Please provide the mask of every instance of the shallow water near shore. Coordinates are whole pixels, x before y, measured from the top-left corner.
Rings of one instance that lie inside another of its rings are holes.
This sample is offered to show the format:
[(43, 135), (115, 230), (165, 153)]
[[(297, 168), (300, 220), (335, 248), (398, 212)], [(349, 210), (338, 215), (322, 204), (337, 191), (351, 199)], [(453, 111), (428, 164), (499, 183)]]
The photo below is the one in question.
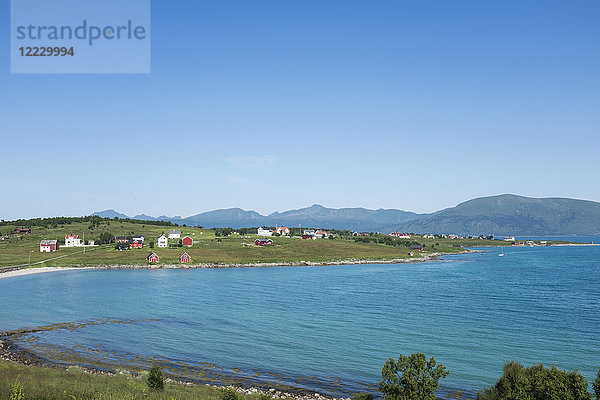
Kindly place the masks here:
[(498, 249), (486, 249), (481, 253), (446, 256), (439, 262), (346, 266), (248, 268), (178, 270), (93, 270), (58, 272), (0, 280), (0, 329), (6, 330), (64, 322), (88, 322), (72, 329), (60, 327), (17, 337), (17, 344), (50, 359), (111, 368), (144, 368), (151, 363), (158, 363), (176, 375), (206, 382), (240, 382), (255, 386), (303, 388), (342, 397), (377, 386), (384, 360), (402, 353), (423, 352), (447, 366), (452, 374), (442, 381), (442, 394), (459, 388), (470, 394), (497, 381), (505, 361), (513, 359), (528, 363), (554, 364), (563, 369), (579, 369), (591, 381), (600, 361), (600, 249), (596, 247), (504, 248), (505, 257), (498, 257)]

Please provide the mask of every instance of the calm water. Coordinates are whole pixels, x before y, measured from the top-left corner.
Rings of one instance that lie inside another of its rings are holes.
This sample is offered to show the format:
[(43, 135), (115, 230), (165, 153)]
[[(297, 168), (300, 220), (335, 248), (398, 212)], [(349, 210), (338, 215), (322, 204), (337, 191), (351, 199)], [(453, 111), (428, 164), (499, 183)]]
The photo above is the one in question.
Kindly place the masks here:
[(348, 394), (377, 383), (384, 360), (402, 353), (423, 352), (447, 366), (452, 374), (443, 381), (444, 392), (458, 387), (472, 393), (499, 378), (504, 361), (515, 359), (527, 364), (543, 362), (567, 369), (580, 369), (590, 381), (600, 364), (600, 247), (559, 248), (505, 248), (505, 257), (498, 257), (498, 250), (475, 254), (444, 257), (444, 261), (418, 264), (190, 270), (98, 270), (42, 274), (0, 280), (0, 329), (114, 318), (131, 323), (100, 323), (75, 330), (63, 329), (22, 337), (22, 344), (50, 358), (76, 360), (81, 356), (109, 366), (127, 368), (159, 360), (181, 376), (226, 379), (232, 373), (253, 383), (291, 384), (334, 394)]

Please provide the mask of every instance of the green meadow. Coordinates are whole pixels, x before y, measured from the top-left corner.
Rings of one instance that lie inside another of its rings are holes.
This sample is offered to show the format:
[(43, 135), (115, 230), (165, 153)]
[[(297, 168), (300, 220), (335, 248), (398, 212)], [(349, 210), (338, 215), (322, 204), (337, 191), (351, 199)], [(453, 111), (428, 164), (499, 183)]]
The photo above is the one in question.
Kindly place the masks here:
[[(147, 373), (136, 376), (126, 374), (111, 376), (86, 373), (74, 366), (67, 369), (28, 366), (8, 361), (0, 360), (0, 399), (7, 399), (16, 398), (26, 400), (31, 399), (46, 400), (128, 400), (139, 399), (158, 400), (191, 399), (218, 400), (222, 399), (222, 390), (216, 388), (200, 385), (189, 386), (173, 383), (166, 383), (163, 391), (150, 390), (146, 382)], [(261, 400), (260, 394), (246, 395), (240, 395), (238, 400)], [(15, 396), (15, 381), (21, 388), (22, 397)]]
[[(179, 257), (185, 250), (191, 257), (191, 264), (229, 264), (323, 262), (358, 260), (384, 260), (414, 258), (433, 253), (457, 253), (463, 251), (458, 245), (466, 247), (501, 246), (506, 243), (496, 240), (466, 239), (462, 240), (430, 239), (415, 236), (409, 241), (424, 245), (424, 251), (409, 255), (410, 251), (403, 241), (399, 240), (397, 245), (357, 242), (353, 236), (338, 236), (334, 239), (303, 240), (298, 237), (272, 237), (274, 246), (253, 246), (254, 240), (259, 236), (251, 234), (244, 236), (234, 233), (226, 237), (216, 236), (214, 230), (188, 227), (159, 226), (123, 220), (101, 220), (100, 225), (87, 222), (76, 222), (52, 226), (31, 226), (31, 234), (10, 235), (10, 239), (0, 240), (0, 267), (20, 265), (63, 267), (109, 265), (148, 265), (146, 258), (153, 251), (160, 257), (160, 265), (179, 264)], [(63, 242), (66, 234), (77, 234), (81, 239), (98, 241), (104, 231), (113, 236), (124, 236), (141, 235), (145, 237), (144, 247), (140, 249), (116, 250), (114, 244), (107, 244), (91, 247), (61, 247), (56, 252), (42, 253), (38, 250), (41, 239), (56, 239)], [(177, 247), (177, 240), (170, 240), (170, 248), (157, 248), (156, 241), (161, 234), (167, 234), (170, 229), (181, 230), (181, 237), (190, 236), (195, 242), (192, 248)], [(7, 236), (17, 225), (1, 225), (0, 236)], [(375, 235), (374, 238), (385, 238), (386, 235)], [(154, 248), (150, 248), (150, 242), (154, 242)]]

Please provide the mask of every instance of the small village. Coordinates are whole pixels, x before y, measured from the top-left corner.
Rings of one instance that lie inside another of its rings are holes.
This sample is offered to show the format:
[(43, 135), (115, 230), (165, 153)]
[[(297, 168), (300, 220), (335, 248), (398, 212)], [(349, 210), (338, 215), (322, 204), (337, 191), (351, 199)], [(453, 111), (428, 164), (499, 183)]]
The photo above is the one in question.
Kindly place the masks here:
[[(94, 247), (98, 246), (93, 239), (86, 242), (84, 238), (80, 238), (78, 234), (65, 234), (64, 244), (59, 243), (59, 239), (45, 239), (40, 241), (39, 250), (42, 253), (49, 253), (58, 251), (60, 247), (79, 248)], [(169, 248), (184, 247), (191, 248), (195, 243), (192, 237), (187, 235), (182, 238), (182, 234), (180, 230), (170, 230), (166, 235), (164, 233), (157, 237), (156, 241), (151, 241), (146, 245), (152, 250), (156, 244), (156, 248)], [(277, 227), (273, 230), (267, 228), (259, 227), (256, 233), (259, 238), (255, 239), (252, 244), (242, 243), (245, 246), (269, 246), (274, 245), (273, 240), (268, 238), (273, 236), (290, 237), (290, 229), (286, 227)], [(145, 237), (142, 235), (132, 235), (130, 236), (114, 236), (115, 250), (122, 251), (133, 249), (141, 249), (145, 247)], [(303, 239), (315, 240), (320, 239), (332, 238), (335, 236), (328, 231), (317, 229), (305, 229), (301, 237)], [(147, 262), (152, 264), (159, 263), (160, 258), (156, 253), (152, 252), (146, 258)], [(191, 262), (191, 257), (187, 252), (183, 252), (179, 257), (179, 261), (183, 264)], [(27, 228), (16, 228), (13, 233), (16, 234), (26, 234), (31, 233), (31, 229)], [(232, 232), (238, 234), (238, 232)]]
[[(33, 246), (19, 254), (17, 250), (12, 252), (13, 262), (8, 261), (5, 266), (20, 265), (60, 264), (71, 262), (95, 263), (86, 253), (98, 254), (97, 260), (107, 259), (112, 263), (135, 264), (171, 264), (204, 263), (209, 260), (219, 263), (237, 263), (240, 259), (254, 262), (283, 260), (282, 255), (297, 262), (308, 259), (332, 257), (342, 258), (347, 252), (340, 252), (335, 256), (327, 256), (348, 246), (344, 243), (353, 242), (352, 251), (362, 255), (360, 259), (371, 254), (377, 257), (401, 258), (442, 252), (459, 252), (468, 247), (507, 246), (546, 246), (549, 242), (541, 240), (516, 240), (514, 236), (495, 237), (491, 235), (417, 234), (396, 230), (390, 233), (343, 230), (278, 226), (251, 228), (219, 228), (207, 229), (201, 226), (169, 225), (162, 229), (146, 225), (141, 221), (134, 223), (124, 223), (118, 220), (107, 220), (77, 227), (55, 226), (43, 234), (34, 226), (22, 225), (12, 226), (9, 231), (0, 235), (0, 242), (7, 240), (11, 246), (21, 243), (39, 244), (39, 253), (49, 255), (41, 258), (35, 256)], [(266, 251), (254, 252), (236, 250), (236, 246), (247, 248), (274, 248)], [(50, 233), (53, 228), (61, 231), (58, 235)], [(314, 247), (300, 242), (315, 242)], [(31, 243), (30, 236), (36, 236), (37, 241)], [(119, 228), (108, 227), (112, 224), (119, 224)], [(122, 256), (116, 256), (115, 252), (123, 252)], [(58, 256), (48, 256), (58, 251)]]
[[(63, 245), (56, 239), (45, 239), (40, 241), (39, 252), (55, 252), (61, 247), (93, 247), (98, 246), (93, 239), (86, 241), (77, 234), (66, 234)], [(187, 235), (182, 238), (181, 230), (171, 230), (166, 233), (161, 234), (155, 241), (151, 241), (148, 247), (167, 248), (186, 247), (191, 248), (195, 242), (191, 236)], [(281, 226), (274, 229), (259, 227), (256, 232), (258, 237), (251, 244), (241, 243), (245, 246), (271, 246), (275, 244), (270, 237), (290, 237), (290, 228)], [(115, 236), (114, 241), (116, 250), (142, 249), (145, 245), (145, 237), (141, 235), (134, 235), (130, 236)], [(428, 239), (448, 239), (453, 240), (470, 239), (491, 240), (493, 235), (486, 236), (480, 235), (476, 237), (451, 234), (424, 234), (416, 236)], [(306, 229), (302, 231), (301, 240), (333, 239), (335, 235), (329, 231), (320, 229)], [(505, 236), (502, 240), (512, 246), (546, 246), (548, 241), (517, 241), (514, 236)], [(410, 239), (416, 235), (404, 232), (394, 231), (388, 235), (396, 239)], [(382, 234), (379, 232), (352, 232), (353, 237), (368, 237)], [(22, 235), (31, 233), (31, 228), (15, 228), (12, 235)], [(159, 256), (152, 252), (147, 258), (148, 263), (159, 263)], [(189, 254), (185, 252), (180, 257), (180, 263), (187, 263), (191, 261)], [(414, 244), (409, 246), (411, 251), (423, 251), (423, 246)], [(2, 236), (3, 241), (11, 236)], [(240, 234), (234, 230), (233, 234)]]

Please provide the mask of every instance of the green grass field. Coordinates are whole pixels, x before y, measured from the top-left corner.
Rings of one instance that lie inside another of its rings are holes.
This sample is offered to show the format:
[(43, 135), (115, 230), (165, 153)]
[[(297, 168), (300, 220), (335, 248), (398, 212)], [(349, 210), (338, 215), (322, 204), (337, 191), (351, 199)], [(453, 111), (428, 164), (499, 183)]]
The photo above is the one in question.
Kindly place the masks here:
[[(99, 375), (86, 373), (77, 368), (62, 369), (32, 366), (0, 360), (0, 399), (11, 399), (14, 383), (18, 380), (22, 387), (24, 400), (130, 400), (137, 399), (160, 400), (187, 399), (220, 400), (222, 391), (216, 388), (205, 386), (190, 386), (172, 383), (166, 383), (163, 391), (154, 391), (149, 389), (145, 381), (145, 375), (134, 376), (127, 374), (112, 376)], [(241, 395), (241, 400), (260, 400), (258, 393), (251, 395)]]
[[(409, 258), (409, 249), (403, 245), (395, 246), (371, 243), (356, 243), (352, 237), (346, 238), (307, 240), (285, 237), (272, 237), (276, 246), (243, 246), (242, 243), (253, 243), (257, 236), (253, 235), (242, 236), (235, 234), (228, 237), (216, 237), (213, 230), (184, 227), (171, 227), (112, 220), (95, 227), (83, 222), (77, 222), (50, 228), (33, 226), (31, 234), (11, 235), (10, 239), (0, 241), (0, 267), (29, 264), (33, 267), (40, 266), (64, 267), (106, 265), (147, 265), (146, 257), (153, 251), (160, 256), (160, 264), (179, 264), (179, 257), (185, 250), (192, 258), (190, 265), (207, 263), (224, 264), (241, 264), (290, 262), (295, 263), (303, 261), (322, 262), (353, 260), (386, 260), (404, 258)], [(60, 247), (58, 251), (50, 253), (39, 253), (39, 242), (43, 239), (53, 239), (64, 240), (65, 234), (77, 234), (87, 240), (97, 240), (102, 232), (110, 232), (113, 236), (145, 235), (144, 249), (115, 250), (114, 245), (104, 245), (86, 248), (85, 253), (81, 247), (70, 248)], [(465, 246), (500, 246), (505, 243), (498, 241), (470, 239), (460, 240), (415, 238), (412, 238), (425, 246), (423, 253), (415, 252), (414, 257), (435, 252), (448, 253), (456, 253), (463, 250), (454, 246), (459, 244)], [(150, 249), (149, 242), (155, 242), (160, 234), (166, 233), (171, 229), (181, 230), (183, 236), (191, 236), (195, 242), (193, 247), (158, 248)], [(0, 234), (5, 235), (13, 230), (16, 226), (0, 226)]]

